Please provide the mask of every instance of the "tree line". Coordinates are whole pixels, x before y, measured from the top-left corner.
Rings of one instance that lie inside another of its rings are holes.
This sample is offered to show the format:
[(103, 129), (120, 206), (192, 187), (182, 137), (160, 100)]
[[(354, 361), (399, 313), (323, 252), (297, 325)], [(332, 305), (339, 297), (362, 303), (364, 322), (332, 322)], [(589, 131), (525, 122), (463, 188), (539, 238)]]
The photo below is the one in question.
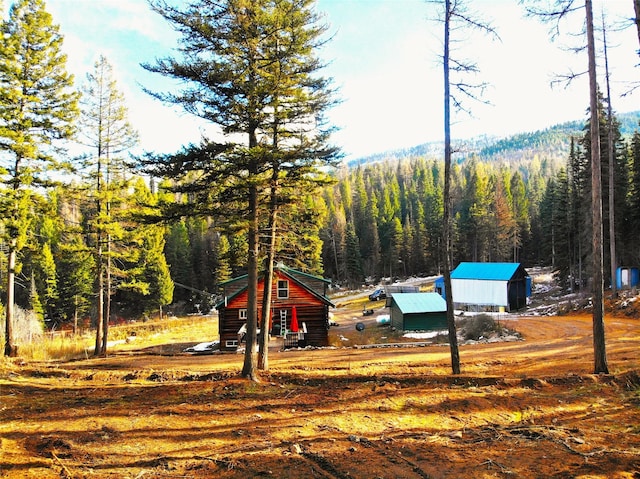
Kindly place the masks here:
[[(233, 0), (217, 3), (195, 1), (181, 8), (153, 0), (150, 7), (174, 26), (181, 36), (179, 52), (143, 66), (148, 71), (182, 81), (182, 90), (148, 93), (162, 101), (175, 104), (221, 128), (224, 140), (203, 139), (174, 153), (125, 158), (137, 139), (107, 59), (100, 57), (81, 91), (76, 91), (61, 48), (63, 38), (41, 0), (16, 0), (2, 24), (0, 123), (2, 202), (0, 257), (5, 318), (5, 354), (14, 355), (15, 304), (27, 308), (43, 321), (79, 324), (80, 318), (89, 318), (96, 329), (96, 354), (105, 354), (110, 320), (117, 316), (138, 318), (168, 308), (207, 312), (215, 301), (216, 284), (240, 273), (249, 276), (248, 338), (243, 375), (255, 378), (254, 345), (258, 326), (269, 318), (257, 318), (258, 301), (269, 304), (270, 297), (257, 298), (258, 275), (264, 271), (269, 281), (275, 261), (330, 278), (348, 287), (401, 276), (437, 274), (460, 261), (517, 261), (526, 265), (551, 264), (566, 288), (583, 288), (594, 272), (587, 232), (590, 228), (593, 151), (590, 116), (583, 135), (572, 138), (567, 162), (541, 156), (510, 163), (491, 163), (478, 156), (452, 162), (450, 141), (445, 159), (421, 156), (351, 168), (339, 167), (340, 151), (330, 143), (331, 128), (323, 114), (335, 101), (331, 80), (319, 75), (323, 65), (315, 55), (327, 30), (309, 0)], [(600, 143), (611, 145), (612, 156), (601, 151), (597, 171), (614, 179), (609, 190), (603, 190), (606, 218), (616, 218), (604, 238), (614, 262), (637, 263), (633, 242), (640, 227), (637, 204), (640, 188), (638, 133), (623, 139), (616, 116), (605, 109), (602, 97), (598, 109)], [(89, 151), (80, 158), (69, 158), (59, 147), (60, 140), (81, 142)], [(266, 346), (260, 343), (260, 367), (266, 370)], [(449, 7), (468, 20), (458, 3)], [(70, 173), (73, 181), (60, 180)]]
[[(584, 120), (584, 134), (567, 137), (572, 146), (566, 157), (532, 155), (517, 162), (483, 160), (473, 154), (454, 163), (452, 178), (453, 218), (453, 264), (463, 261), (497, 261), (520, 262), (527, 266), (551, 265), (566, 289), (585, 288), (590, 275), (589, 254), (590, 174), (588, 120)], [(358, 286), (367, 281), (393, 280), (400, 277), (442, 274), (443, 262), (441, 241), (442, 215), (443, 164), (441, 158), (411, 157), (345, 168), (336, 173), (337, 183), (324, 191), (328, 208), (328, 221), (322, 230), (324, 271), (327, 276), (346, 286)], [(615, 115), (612, 120), (615, 151), (615, 204), (617, 261), (620, 266), (639, 265), (640, 259), (635, 237), (640, 233), (638, 211), (640, 137), (637, 130), (631, 135), (622, 137)], [(607, 113), (601, 101), (601, 143), (606, 146), (609, 140)], [(609, 159), (605, 150), (602, 159), (603, 176), (608, 175)], [(605, 222), (608, 221), (608, 190), (604, 190)], [(608, 222), (605, 231), (605, 252), (609, 252)]]
[[(443, 165), (440, 158), (415, 157), (335, 170), (335, 183), (326, 186), (318, 197), (305, 196), (303, 203), (308, 203), (304, 226), (291, 222), (279, 247), (278, 260), (297, 268), (331, 278), (337, 286), (354, 287), (378, 280), (442, 274), (443, 260), (441, 248)], [(453, 165), (453, 264), (463, 261), (514, 261), (529, 265), (551, 265), (567, 289), (585, 288), (589, 272), (588, 213), (589, 140), (587, 135), (571, 138), (572, 147), (565, 159), (533, 157), (518, 164), (484, 161), (472, 156)], [(157, 185), (131, 175), (128, 188), (113, 193), (113, 217), (121, 236), (115, 242), (114, 264), (118, 266), (112, 290), (115, 317), (141, 317), (173, 302), (176, 312), (207, 312), (214, 304), (217, 283), (246, 273), (246, 235), (221, 226), (212, 217), (175, 219), (163, 225), (145, 225), (133, 213), (158, 203), (175, 203), (177, 198), (162, 181)], [(88, 182), (52, 189), (32, 203), (28, 239), (22, 253), (16, 303), (48, 319), (70, 323), (96, 314), (94, 288), (96, 231), (90, 224), (96, 213), (95, 184)], [(614, 120), (616, 199), (618, 262), (622, 265), (640, 265), (640, 254), (635, 240), (640, 234), (640, 132), (623, 139)], [(176, 285), (173, 294), (161, 293), (168, 274)], [(608, 142), (608, 129), (603, 126), (601, 133), (603, 145)], [(610, 168), (606, 156), (602, 161), (603, 170)], [(610, 240), (605, 234), (606, 252)], [(6, 269), (6, 253), (1, 256)]]

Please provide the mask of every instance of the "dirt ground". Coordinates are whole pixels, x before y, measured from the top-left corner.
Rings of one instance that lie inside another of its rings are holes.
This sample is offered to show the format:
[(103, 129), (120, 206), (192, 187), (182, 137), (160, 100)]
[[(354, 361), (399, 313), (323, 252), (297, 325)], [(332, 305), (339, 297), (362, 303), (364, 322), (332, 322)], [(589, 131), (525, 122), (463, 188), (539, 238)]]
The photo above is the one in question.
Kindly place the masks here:
[[(240, 354), (189, 355), (181, 352), (189, 343), (119, 352), (107, 358), (62, 363), (16, 364), (0, 374), (0, 478), (12, 478), (310, 478), (640, 478), (640, 319), (625, 317), (606, 318), (607, 352), (610, 375), (594, 375), (590, 316), (584, 315), (503, 319), (504, 324), (522, 333), (523, 341), (460, 346), (462, 375), (451, 376), (449, 350), (446, 345), (372, 349), (345, 348), (270, 352), (270, 371), (257, 384), (238, 378), (244, 357)], [(358, 318), (351, 312), (335, 317), (344, 331), (351, 330)]]

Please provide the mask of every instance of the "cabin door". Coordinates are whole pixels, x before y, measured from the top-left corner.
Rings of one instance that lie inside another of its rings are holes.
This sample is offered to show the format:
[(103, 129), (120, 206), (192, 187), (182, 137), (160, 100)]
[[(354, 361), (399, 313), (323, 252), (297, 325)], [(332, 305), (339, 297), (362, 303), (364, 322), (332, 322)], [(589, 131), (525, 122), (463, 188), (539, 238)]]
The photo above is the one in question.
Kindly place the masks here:
[(285, 335), (286, 337), (287, 325), (287, 310), (282, 309), (281, 311), (280, 309), (280, 335), (284, 337)]
[(624, 267), (621, 271), (621, 286), (624, 287), (630, 287), (631, 283), (630, 276), (630, 269)]

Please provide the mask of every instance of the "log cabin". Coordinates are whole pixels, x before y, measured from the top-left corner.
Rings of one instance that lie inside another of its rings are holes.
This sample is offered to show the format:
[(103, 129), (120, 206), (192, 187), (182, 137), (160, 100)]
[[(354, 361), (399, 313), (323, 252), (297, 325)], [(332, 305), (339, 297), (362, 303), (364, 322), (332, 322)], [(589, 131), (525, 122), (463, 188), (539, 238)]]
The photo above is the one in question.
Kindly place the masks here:
[[(269, 333), (273, 336), (283, 337), (285, 347), (302, 346), (328, 346), (329, 308), (334, 306), (327, 296), (329, 280), (302, 272), (279, 264), (274, 269)], [(248, 276), (244, 275), (226, 281), (220, 284), (224, 299), (215, 307), (218, 311), (220, 342), (220, 350), (230, 352), (236, 351), (241, 341), (243, 328), (246, 328), (248, 289)], [(264, 274), (258, 278), (258, 319), (262, 314), (262, 300), (264, 289)]]

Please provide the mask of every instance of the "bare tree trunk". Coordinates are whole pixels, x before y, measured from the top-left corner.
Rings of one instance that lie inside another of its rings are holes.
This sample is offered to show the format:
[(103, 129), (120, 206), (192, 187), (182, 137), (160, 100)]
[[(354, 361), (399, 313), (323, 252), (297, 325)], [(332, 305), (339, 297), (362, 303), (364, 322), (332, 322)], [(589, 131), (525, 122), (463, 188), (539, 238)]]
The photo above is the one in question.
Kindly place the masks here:
[(242, 372), (242, 376), (254, 381), (258, 380), (256, 369), (257, 315), (257, 295), (258, 273), (258, 257), (259, 253), (258, 232), (257, 190), (256, 186), (251, 186), (249, 194), (249, 210), (251, 216), (248, 233), (248, 261), (247, 265), (248, 273), (247, 325), (246, 341), (244, 361)]
[(20, 220), (19, 214), (20, 206), (18, 173), (20, 168), (21, 156), (16, 158), (14, 169), (15, 175), (12, 182), (13, 200), (13, 218), (15, 230), (11, 232), (7, 257), (7, 297), (5, 317), (5, 343), (4, 354), (8, 357), (16, 357), (18, 353), (18, 349), (14, 337), (15, 309), (15, 278), (19, 236), (18, 223)]
[(608, 200), (609, 212), (609, 234), (610, 258), (611, 292), (614, 297), (617, 296), (616, 273), (617, 266), (616, 249), (615, 222), (615, 169), (616, 163), (613, 136), (613, 119), (609, 69), (605, 20), (603, 15), (602, 21), (604, 54), (605, 64), (605, 76), (607, 97), (608, 147), (608, 162), (609, 166), (608, 177), (608, 182), (609, 196)]
[(94, 356), (100, 356), (102, 352), (102, 344), (104, 332), (103, 328), (104, 324), (103, 322), (104, 308), (104, 282), (103, 259), (101, 240), (101, 235), (98, 235), (98, 269), (97, 302), (96, 340), (94, 350)]
[[(101, 353), (103, 356), (107, 356), (108, 337), (109, 323), (111, 311), (111, 290), (112, 284), (111, 271), (112, 253), (111, 234), (109, 231), (106, 236), (106, 244), (107, 252), (105, 260), (105, 281), (104, 288), (105, 298), (102, 333), (103, 335)], [(108, 194), (105, 207), (107, 221), (111, 222), (111, 203), (109, 195), (109, 191), (111, 186), (111, 167), (109, 142), (107, 141), (105, 147), (105, 179), (104, 186)], [(110, 133), (107, 128), (107, 140), (110, 138)]]
[(602, 218), (601, 169), (598, 106), (595, 47), (592, 0), (585, 0), (587, 32), (590, 96), (590, 128), (591, 150), (592, 190), (592, 219), (593, 229), (592, 233), (593, 261), (593, 315), (594, 373), (608, 373), (605, 345), (603, 290), (603, 246), (602, 242), (603, 230)]
[[(103, 335), (101, 355), (106, 356), (107, 354), (108, 334), (111, 309), (111, 235), (107, 233), (107, 251), (105, 269), (105, 280), (104, 291), (105, 305), (104, 303), (105, 311), (103, 317), (103, 326), (102, 330)], [(107, 204), (107, 214), (110, 219), (109, 212), (109, 204)]]
[(73, 332), (74, 336), (78, 336), (78, 295), (76, 294), (74, 298), (74, 305), (73, 326)]
[(453, 304), (451, 281), (451, 199), (450, 191), (451, 161), (451, 134), (450, 111), (450, 101), (449, 54), (451, 6), (450, 0), (445, 0), (444, 42), (444, 54), (443, 58), (444, 70), (444, 124), (445, 146), (445, 162), (443, 227), (444, 263), (444, 273), (445, 295), (447, 307), (447, 321), (452, 370), (453, 374), (460, 374), (460, 362)]
[(9, 244), (7, 276), (7, 298), (5, 318), (5, 342), (4, 355), (8, 357), (13, 357), (17, 356), (17, 347), (14, 342), (13, 331), (13, 327), (15, 319), (15, 279), (16, 257), (17, 256), (16, 247), (17, 240), (15, 238), (11, 238)]
[[(270, 332), (271, 306), (273, 284), (274, 268), (275, 238), (275, 229), (273, 225), (271, 227), (269, 252), (268, 250), (267, 255), (265, 273), (263, 283), (264, 284), (262, 304), (262, 311), (260, 323), (261, 332), (258, 356), (258, 369), (264, 371), (268, 371), (269, 367), (268, 360), (268, 351), (270, 339)], [(273, 220), (274, 212), (272, 212), (272, 218), (271, 223)]]
[[(257, 338), (257, 327), (258, 321), (257, 314), (258, 298), (257, 300), (258, 278), (259, 240), (259, 233), (258, 190), (256, 184), (250, 184), (248, 191), (248, 206), (249, 215), (248, 234), (248, 250), (247, 273), (248, 278), (247, 295), (247, 324), (246, 343), (242, 376), (253, 381), (258, 381), (256, 348)], [(257, 127), (249, 127), (249, 149), (254, 148), (258, 145), (256, 134)], [(249, 167), (249, 176), (255, 178), (257, 174), (257, 160), (253, 158)]]
[(96, 216), (98, 219), (96, 223), (97, 229), (97, 266), (98, 270), (97, 293), (97, 312), (96, 337), (94, 351), (94, 356), (100, 356), (102, 352), (104, 332), (104, 257), (102, 240), (104, 221), (101, 217), (102, 209), (102, 200), (101, 196), (103, 191), (103, 183), (101, 178), (102, 160), (102, 142), (98, 146), (97, 183), (97, 189)]
[(272, 179), (270, 202), (269, 235), (269, 243), (266, 262), (262, 307), (261, 328), (261, 340), (258, 355), (258, 370), (268, 371), (268, 351), (270, 336), (270, 328), (272, 289), (276, 248), (277, 214), (278, 210), (277, 199), (278, 183), (277, 185), (278, 169), (274, 168)]
[[(637, 28), (639, 44), (640, 44), (640, 0), (634, 0), (634, 1), (635, 23)], [(640, 56), (640, 50), (639, 48), (638, 53)]]

